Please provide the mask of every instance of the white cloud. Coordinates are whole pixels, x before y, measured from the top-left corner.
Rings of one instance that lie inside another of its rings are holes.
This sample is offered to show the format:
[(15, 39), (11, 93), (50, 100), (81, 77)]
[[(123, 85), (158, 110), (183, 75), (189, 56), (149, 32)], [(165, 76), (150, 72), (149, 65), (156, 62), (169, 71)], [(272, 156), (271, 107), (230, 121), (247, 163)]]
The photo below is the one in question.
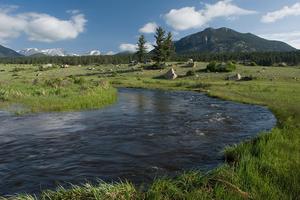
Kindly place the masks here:
[(12, 8), (9, 9), (0, 9), (0, 41), (6, 41), (13, 38), (17, 38), (19, 36), (24, 33), (28, 36), (28, 39), (34, 41), (49, 42), (53, 42), (62, 40), (73, 39), (77, 37), (81, 33), (84, 31), (84, 28), (87, 21), (84, 15), (79, 13), (72, 15), (69, 20), (63, 20), (47, 14), (41, 13), (28, 13), (12, 14)]
[(45, 14), (34, 13), (24, 14), (24, 16), (28, 21), (25, 31), (28, 35), (30, 40), (34, 41), (49, 42), (53, 42), (63, 40), (71, 39), (75, 39), (78, 35), (84, 31), (84, 27), (86, 22), (86, 20), (83, 14), (78, 14), (73, 16), (68, 20), (61, 20), (55, 17)]
[[(136, 52), (138, 47), (137, 44), (124, 43), (120, 45), (119, 48), (121, 52), (127, 51), (130, 52)], [(150, 43), (146, 43), (145, 45), (147, 49), (148, 52), (154, 49), (153, 45)]]
[(113, 51), (108, 51), (108, 52), (104, 54), (106, 55), (114, 55), (116, 53)]
[(259, 35), (262, 37), (271, 40), (277, 40), (285, 42), (298, 49), (300, 49), (300, 31), (293, 31), (289, 32), (283, 33), (277, 33), (265, 34)]
[(138, 45), (128, 43), (124, 43), (119, 46), (120, 51), (124, 52), (125, 51), (132, 52), (136, 52), (137, 46)]
[(173, 9), (163, 16), (167, 24), (173, 28), (178, 31), (186, 30), (194, 28), (198, 28), (206, 24), (215, 18), (220, 17), (227, 17), (227, 18), (235, 16), (247, 15), (256, 13), (255, 11), (247, 10), (239, 7), (233, 4), (231, 0), (224, 0), (218, 2), (214, 4), (205, 4), (205, 6), (202, 10), (198, 10), (194, 7), (185, 7), (178, 9)]
[(144, 33), (148, 34), (155, 33), (156, 30), (158, 26), (155, 22), (151, 22), (146, 24), (141, 28), (139, 30), (140, 33)]
[(263, 16), (261, 20), (264, 23), (272, 23), (289, 16), (299, 16), (300, 14), (300, 2), (299, 2), (290, 7), (289, 6), (285, 6), (281, 9), (276, 11), (270, 12)]
[(200, 11), (196, 11), (195, 7), (183, 7), (185, 8), (177, 9), (173, 9), (166, 14), (165, 17), (166, 23), (170, 26), (176, 30), (180, 31), (181, 30), (187, 30), (187, 29), (200, 27), (206, 23), (207, 22), (205, 18), (203, 17), (201, 12)]
[(8, 13), (12, 11), (12, 8), (1, 8), (0, 11), (0, 40), (2, 41), (6, 41), (6, 40), (18, 37), (21, 33), (22, 30), (24, 30), (27, 24), (27, 21), (20, 16), (10, 16)]

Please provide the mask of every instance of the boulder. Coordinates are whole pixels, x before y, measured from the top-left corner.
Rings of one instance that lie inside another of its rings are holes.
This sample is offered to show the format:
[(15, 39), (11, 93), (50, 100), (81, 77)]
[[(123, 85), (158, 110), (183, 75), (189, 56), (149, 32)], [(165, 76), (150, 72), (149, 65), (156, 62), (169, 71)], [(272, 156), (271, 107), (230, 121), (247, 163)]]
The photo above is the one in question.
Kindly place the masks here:
[(287, 67), (288, 66), (287, 63), (283, 62), (282, 62), (277, 65), (280, 67)]
[(60, 67), (62, 68), (69, 68), (69, 65), (65, 64)]
[(187, 63), (194, 63), (193, 59), (188, 59)]
[(44, 67), (42, 68), (48, 68), (53, 67), (53, 64), (46, 64), (42, 66)]
[(242, 76), (238, 73), (234, 75), (227, 78), (227, 80), (229, 80), (238, 81), (242, 79)]
[(177, 78), (178, 77), (177, 74), (176, 74), (174, 69), (172, 68), (164, 75), (166, 79), (171, 80), (173, 80)]

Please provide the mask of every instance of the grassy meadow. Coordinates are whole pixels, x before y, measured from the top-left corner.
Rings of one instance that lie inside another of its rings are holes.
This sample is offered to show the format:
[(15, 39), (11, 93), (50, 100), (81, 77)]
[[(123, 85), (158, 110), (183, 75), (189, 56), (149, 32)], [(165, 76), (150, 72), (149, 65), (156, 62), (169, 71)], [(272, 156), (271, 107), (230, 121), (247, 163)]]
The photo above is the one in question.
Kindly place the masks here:
[(55, 70), (57, 74), (61, 72), (55, 67), (41, 71), (38, 67), (29, 66), (17, 67), (18, 66), (13, 67), (8, 65), (0, 68), (0, 107), (14, 113), (21, 114), (32, 112), (48, 112), (69, 111), (102, 108), (100, 107), (113, 103), (117, 97), (117, 92), (106, 80), (92, 80), (86, 81), (84, 77), (64, 76), (57, 76), (53, 74), (47, 74), (45, 70)]
[[(272, 131), (260, 134), (257, 138), (225, 149), (224, 154), (225, 164), (205, 174), (197, 171), (186, 172), (175, 178), (163, 178), (155, 180), (147, 189), (137, 187), (128, 182), (111, 184), (101, 183), (97, 185), (85, 184), (81, 186), (71, 186), (65, 189), (60, 187), (55, 191), (43, 191), (38, 197), (30, 195), (21, 195), (2, 198), (8, 199), (31, 200), (35, 199), (52, 200), (59, 200), (70, 199), (74, 200), (103, 199), (154, 199), (168, 200), (191, 199), (300, 199), (300, 67), (272, 67), (250, 66), (237, 66), (236, 71), (225, 73), (209, 73), (205, 72), (206, 63), (197, 63), (194, 68), (189, 67), (184, 63), (169, 63), (179, 76), (176, 80), (167, 80), (159, 78), (170, 68), (162, 70), (144, 70), (142, 66), (115, 65), (95, 66), (71, 66), (67, 68), (56, 68), (39, 71), (40, 66), (24, 65), (0, 65), (0, 104), (3, 109), (13, 109), (14, 105), (18, 105), (29, 112), (54, 111), (65, 111), (98, 108), (115, 100), (115, 90), (110, 85), (117, 87), (133, 87), (172, 90), (188, 90), (206, 92), (209, 96), (241, 102), (264, 105), (270, 108), (278, 120), (278, 124)], [(251, 77), (251, 81), (229, 81), (225, 79), (239, 72), (243, 76)]]

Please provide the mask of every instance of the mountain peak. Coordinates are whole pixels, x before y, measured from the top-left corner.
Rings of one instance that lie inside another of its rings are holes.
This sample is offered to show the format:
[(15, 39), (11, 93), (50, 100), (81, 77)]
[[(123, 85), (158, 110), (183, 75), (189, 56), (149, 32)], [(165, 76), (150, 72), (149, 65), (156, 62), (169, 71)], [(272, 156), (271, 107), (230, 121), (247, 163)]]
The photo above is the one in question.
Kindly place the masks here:
[(202, 31), (185, 37), (175, 43), (176, 51), (177, 53), (204, 52), (220, 53), (221, 52), (254, 52), (261, 51), (259, 52), (278, 51), (292, 51), (296, 50), (296, 49), (283, 42), (266, 40), (255, 35), (250, 33), (241, 33), (229, 28), (223, 27), (216, 29), (210, 27), (205, 29)]

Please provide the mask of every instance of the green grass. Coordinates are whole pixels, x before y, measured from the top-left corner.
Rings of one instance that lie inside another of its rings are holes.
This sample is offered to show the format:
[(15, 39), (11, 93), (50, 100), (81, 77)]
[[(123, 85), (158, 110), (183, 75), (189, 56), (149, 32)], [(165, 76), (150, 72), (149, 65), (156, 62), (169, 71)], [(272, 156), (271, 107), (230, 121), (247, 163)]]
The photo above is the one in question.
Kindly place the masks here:
[(65, 78), (40, 79), (28, 80), (23, 80), (19, 82), (0, 82), (0, 105), (3, 109), (20, 114), (31, 112), (49, 112), (68, 111), (92, 109), (100, 108), (114, 102), (117, 97), (117, 91), (109, 85), (109, 83), (105, 81), (91, 81), (87, 82), (84, 78), (70, 78), (65, 77)]
[[(238, 66), (236, 71), (229, 73), (206, 73), (202, 71), (206, 68), (207, 63), (198, 63), (194, 69), (179, 65), (173, 65), (180, 78), (172, 81), (156, 79), (168, 70), (143, 70), (137, 67), (133, 69), (125, 65), (117, 66), (95, 66), (95, 70), (87, 70), (88, 67), (73, 67), (66, 69), (58, 69), (46, 71), (40, 76), (45, 79), (50, 76), (60, 78), (72, 75), (76, 77), (83, 77), (88, 81), (106, 80), (115, 86), (165, 89), (203, 91), (211, 96), (240, 102), (264, 105), (270, 108), (278, 119), (278, 125), (270, 132), (262, 133), (256, 138), (231, 147), (227, 147), (224, 151), (226, 162), (221, 166), (205, 175), (197, 171), (185, 173), (175, 178), (163, 178), (156, 180), (145, 191), (128, 183), (107, 184), (76, 186), (64, 189), (60, 188), (55, 191), (44, 191), (39, 198), (52, 200), (61, 199), (72, 199), (76, 200), (87, 199), (156, 199), (168, 200), (185, 199), (295, 199), (300, 199), (300, 67), (280, 67)], [(0, 72), (1, 81), (13, 80), (14, 85), (20, 83), (20, 78), (15, 78), (22, 75), (22, 80), (30, 80), (35, 78), (35, 66), (20, 66), (27, 69), (20, 72), (8, 72), (8, 68), (19, 67), (7, 65), (3, 67), (6, 72)], [(238, 82), (224, 80), (229, 76), (239, 72), (242, 76), (252, 76), (255, 80)], [(33, 196), (19, 196), (10, 199), (38, 199)], [(16, 86), (21, 92), (30, 87), (29, 92), (34, 86), (25, 86)], [(191, 76), (185, 76), (190, 69), (197, 73)], [(78, 86), (71, 86), (71, 91), (78, 91)], [(14, 77), (12, 73), (19, 73)], [(18, 92), (13, 93), (18, 96)]]

